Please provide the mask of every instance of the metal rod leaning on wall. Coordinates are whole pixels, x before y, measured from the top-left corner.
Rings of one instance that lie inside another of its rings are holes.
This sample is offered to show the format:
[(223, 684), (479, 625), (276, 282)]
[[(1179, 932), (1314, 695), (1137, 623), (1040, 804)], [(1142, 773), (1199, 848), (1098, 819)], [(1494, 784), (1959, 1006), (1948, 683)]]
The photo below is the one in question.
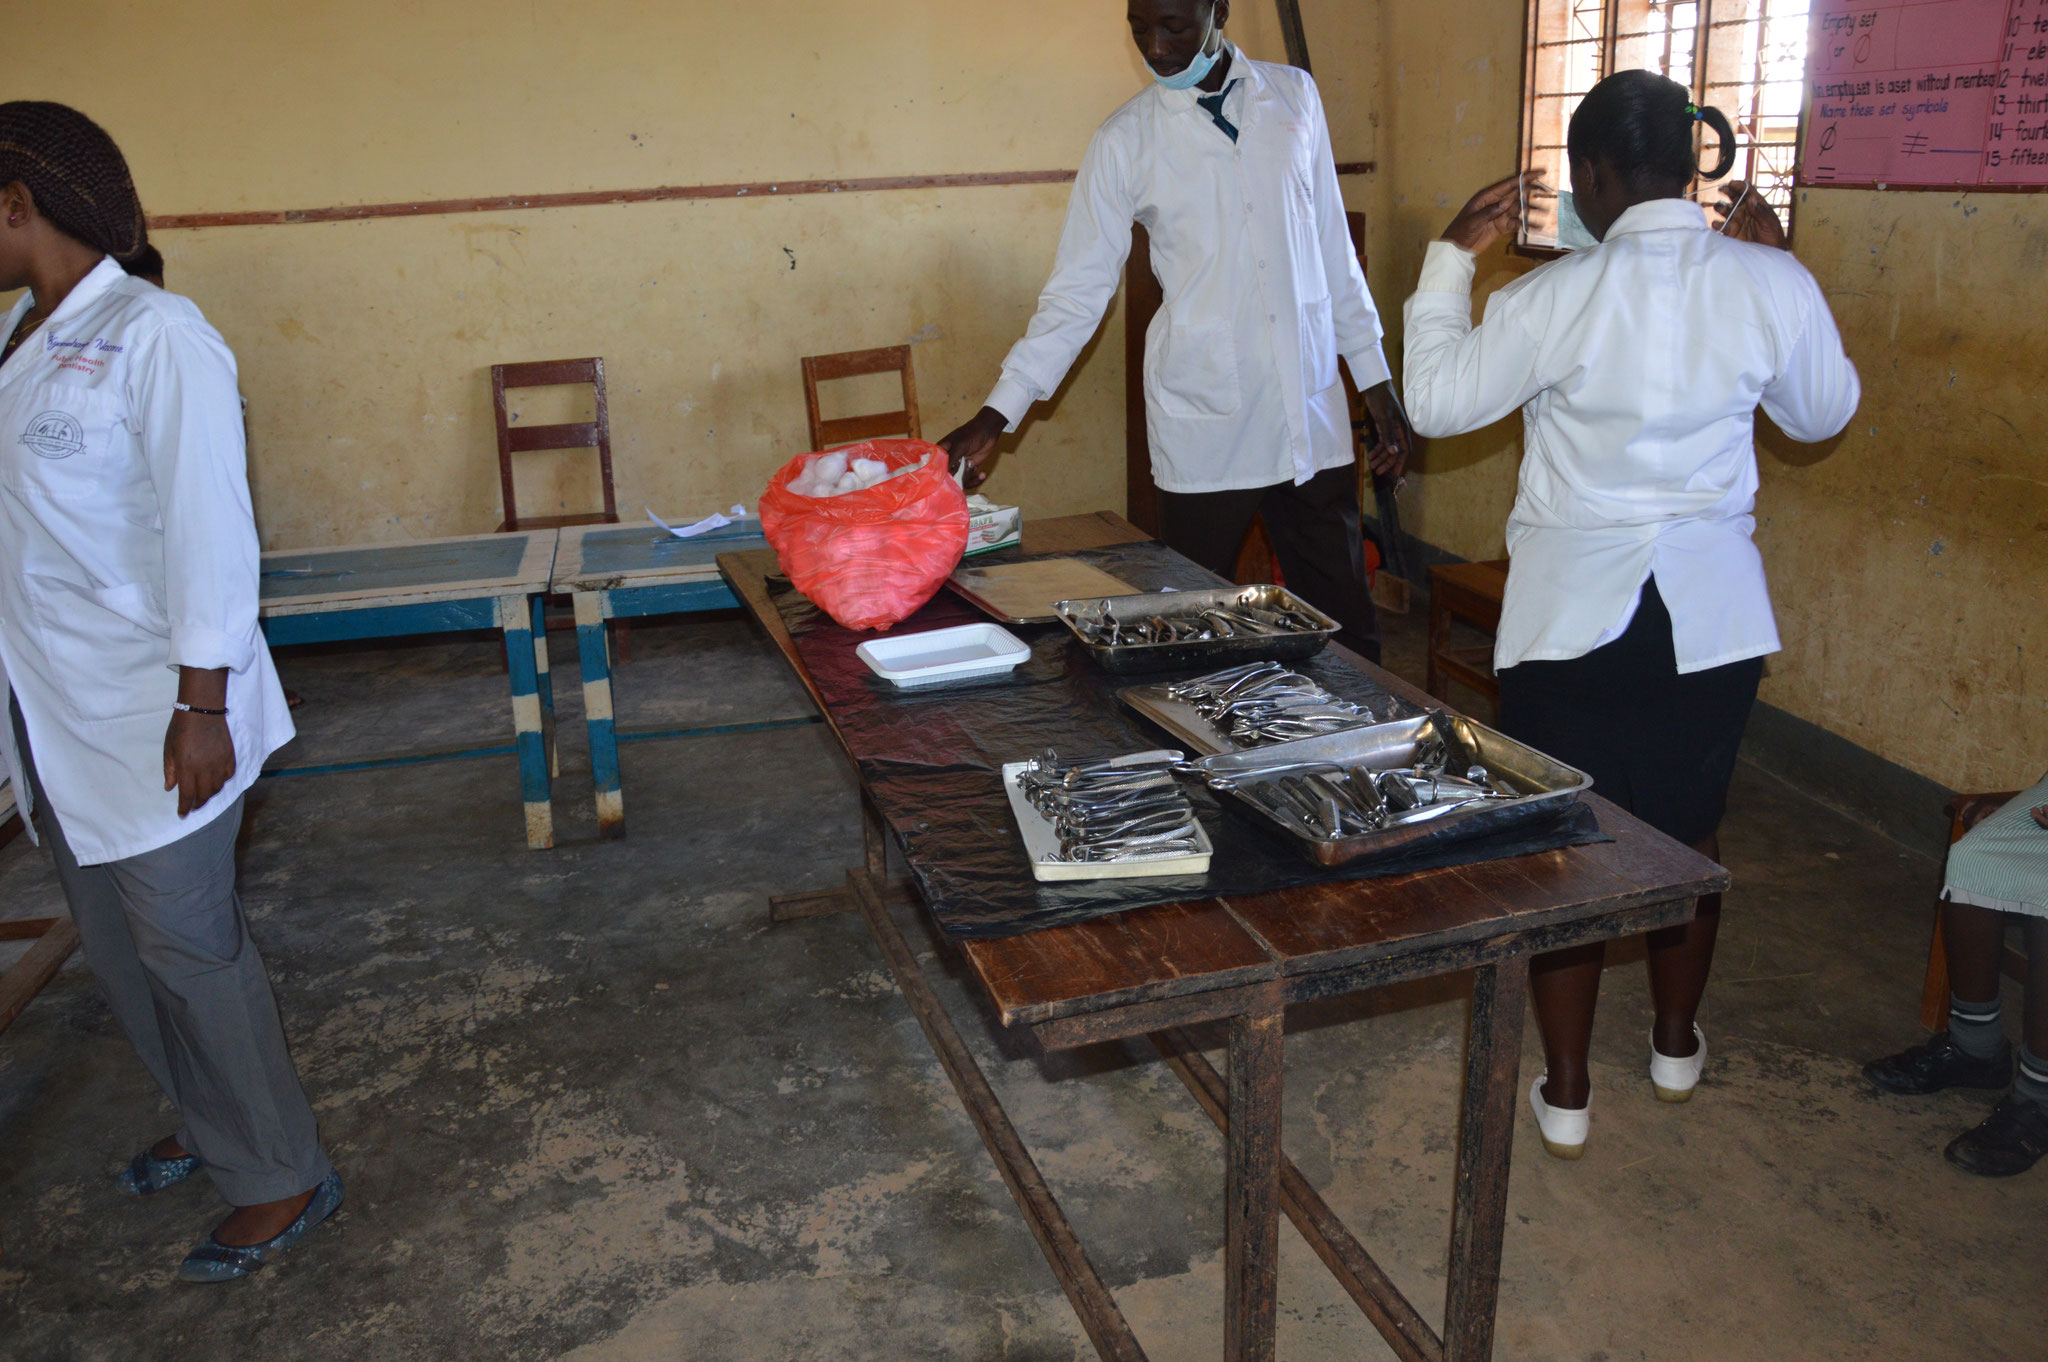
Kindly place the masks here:
[(1311, 70), (1306, 40), (1300, 10), (1299, 0), (1277, 0), (1278, 15), (1286, 50), (1288, 63), (1306, 72)]

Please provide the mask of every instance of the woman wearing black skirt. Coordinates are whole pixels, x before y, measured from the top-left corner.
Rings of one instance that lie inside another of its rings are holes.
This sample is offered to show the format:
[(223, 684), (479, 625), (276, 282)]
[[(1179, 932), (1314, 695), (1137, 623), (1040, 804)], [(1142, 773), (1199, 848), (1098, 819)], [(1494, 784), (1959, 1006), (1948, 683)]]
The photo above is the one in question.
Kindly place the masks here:
[[(1523, 409), (1525, 454), (1506, 536), (1512, 560), (1496, 647), (1503, 731), (1591, 774), (1597, 791), (1665, 833), (1717, 858), (1717, 828), (1765, 656), (1780, 648), (1760, 557), (1751, 539), (1757, 476), (1752, 423), (1759, 404), (1791, 438), (1817, 442), (1839, 433), (1855, 410), (1861, 389), (1818, 284), (1786, 250), (1775, 217), (1736, 181), (1717, 232), (1687, 193), (1697, 177), (1700, 130), (1714, 131), (1721, 150), (1708, 181), (1728, 173), (1736, 139), (1720, 111), (1694, 106), (1684, 86), (1645, 71), (1628, 71), (1599, 82), (1574, 113), (1567, 136), (1573, 194), (1559, 196), (1560, 237), (1584, 245), (1492, 295), (1481, 326), (1470, 322), (1474, 254), (1519, 225), (1530, 199), (1548, 192), (1524, 174), (1479, 192), (1430, 249), (1406, 316), (1406, 400), (1417, 433), (1442, 437), (1475, 429)], [(1603, 953), (1599, 944), (1537, 958), (1531, 987), (1549, 1067), (1530, 1092), (1547, 1150), (1564, 1159), (1582, 1155), (1589, 1126), (1588, 1054)], [(1711, 965), (1721, 903), (1708, 896), (1691, 923), (1650, 933), (1647, 952), (1656, 1014), (1649, 1069), (1659, 1099), (1686, 1101), (1707, 1059), (1696, 1017)]]

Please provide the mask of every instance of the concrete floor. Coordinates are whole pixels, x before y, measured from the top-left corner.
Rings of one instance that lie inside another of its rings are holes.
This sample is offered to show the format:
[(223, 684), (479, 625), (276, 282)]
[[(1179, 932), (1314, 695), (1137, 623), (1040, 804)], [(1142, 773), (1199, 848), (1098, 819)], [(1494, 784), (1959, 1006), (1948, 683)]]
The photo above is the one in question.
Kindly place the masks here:
[[(242, 890), (349, 1202), (334, 1224), (254, 1280), (204, 1289), (170, 1280), (179, 1256), (223, 1211), (203, 1179), (139, 1204), (117, 1194), (112, 1176), (172, 1120), (75, 961), (0, 1041), (0, 1359), (45, 1361), (275, 1355), (301, 1359), (1071, 1359), (1093, 1354), (857, 920), (768, 925), (766, 895), (834, 884), (859, 845), (851, 783), (818, 726), (625, 746), (628, 841), (597, 845), (574, 685), (565, 686), (557, 850), (524, 849), (513, 764), (505, 757), (264, 780), (250, 799)], [(1880, 1101), (1857, 1075), (1861, 1060), (1911, 1042), (1936, 867), (1744, 767), (1723, 836), (1736, 881), (1705, 1021), (1715, 1057), (1695, 1102), (1660, 1106), (1644, 1081), (1648, 999), (1638, 952), (1615, 950), (1595, 1046), (1594, 1138), (1583, 1162), (1549, 1160), (1520, 1113), (1497, 1353), (1502, 1359), (2039, 1359), (2048, 1318), (2042, 1235), (2048, 1168), (2006, 1183), (1969, 1179), (1941, 1161), (1941, 1145), (1987, 1110), (1988, 1094)], [(1220, 1328), (1220, 1141), (1177, 1083), (1146, 1055), (1114, 1046), (1046, 1058), (999, 1037), (952, 978), (941, 988), (1153, 1358), (1215, 1358)], [(1429, 1315), (1441, 1302), (1465, 980), (1295, 1011), (1288, 1048), (1288, 1151)], [(467, 642), (284, 659), (286, 680), (306, 695), (301, 738), (276, 761), (302, 765), (506, 739), (504, 684), (491, 644)], [(786, 718), (808, 712), (803, 694), (744, 621), (640, 628), (618, 682), (622, 723), (641, 727)], [(1282, 1229), (1281, 1354), (1288, 1359), (1381, 1358), (1386, 1350), (1290, 1229)], [(61, 907), (46, 855), (21, 838), (0, 852), (0, 915), (28, 917)], [(1419, 678), (1419, 619), (1395, 628), (1390, 660)], [(558, 676), (574, 674), (567, 635), (555, 639)], [(1531, 1028), (1524, 1083), (1540, 1068)]]

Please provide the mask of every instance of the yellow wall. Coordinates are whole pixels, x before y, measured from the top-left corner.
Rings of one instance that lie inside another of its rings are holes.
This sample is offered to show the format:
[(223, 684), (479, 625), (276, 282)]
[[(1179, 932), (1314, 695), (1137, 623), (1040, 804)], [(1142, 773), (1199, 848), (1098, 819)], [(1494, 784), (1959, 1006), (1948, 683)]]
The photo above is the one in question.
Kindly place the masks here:
[[(500, 513), (487, 372), (492, 362), (600, 354), (607, 362), (621, 511), (687, 515), (754, 498), (775, 466), (807, 446), (797, 360), (803, 354), (913, 341), (928, 436), (973, 412), (1028, 317), (1056, 242), (1067, 190), (1042, 186), (669, 203), (160, 233), (171, 287), (196, 299), (238, 352), (251, 405), (252, 479), (266, 545), (309, 545), (491, 530)], [(168, 23), (159, 7), (131, 2), (42, 7), (8, 0), (5, 32), (18, 53), (8, 95), (63, 99), (94, 113), (125, 147), (148, 209), (158, 215), (725, 182), (1073, 168), (1094, 125), (1145, 78), (1116, 9), (1091, 0), (1039, 3), (1017, 40), (992, 41), (985, 8), (942, 0), (759, 0), (747, 5), (604, 0), (574, 6), (420, 5), (400, 0), (314, 5), (192, 0)], [(1042, 515), (1122, 505), (1122, 345), (1097, 344), (991, 490)], [(551, 455), (522, 458), (521, 509), (594, 496), (587, 477), (550, 479)]]
[[(1764, 699), (1953, 788), (1996, 789), (2031, 783), (2048, 764), (2048, 389), (2037, 377), (2048, 360), (2048, 332), (2035, 317), (2048, 250), (2048, 196), (1826, 191), (1803, 193), (1796, 220), (1796, 252), (1825, 289), (1864, 381), (1864, 403), (1845, 437), (1821, 446), (1800, 446), (1763, 427), (1758, 527), (1786, 647), (1768, 665)], [(1375, 272), (1385, 309), (1411, 286), (1424, 249), (1470, 192), (1516, 167), (1523, 0), (1440, 0), (1384, 7), (1386, 80), (1376, 252), (1390, 267)], [(1520, 451), (1519, 417), (1461, 439), (1433, 441), (1404, 508), (1420, 537), (1467, 558), (1498, 557)], [(1497, 286), (1528, 266), (1498, 250), (1481, 265), (1482, 286)]]
[[(267, 547), (489, 531), (501, 515), (487, 377), (491, 362), (601, 354), (607, 361), (620, 509), (686, 516), (754, 498), (775, 466), (806, 447), (799, 355), (912, 341), (928, 437), (976, 410), (1030, 313), (1050, 263), (1068, 193), (1063, 185), (707, 201), (161, 232), (171, 288), (196, 299), (238, 352), (251, 410), (252, 483)], [(125, 147), (149, 212), (165, 215), (745, 181), (1072, 169), (1097, 122), (1147, 80), (1115, 0), (1039, 0), (1021, 27), (993, 28), (993, 7), (950, 0), (758, 0), (748, 5), (601, 0), (574, 6), (189, 0), (168, 23), (160, 7), (123, 0), (47, 6), (3, 0), (9, 47), (36, 57), (14, 65), (7, 96), (63, 99), (93, 113)], [(1040, 515), (1123, 505), (1122, 317), (1115, 313), (1056, 401), (1020, 433), (990, 492)], [(522, 511), (590, 505), (593, 463), (522, 457)], [(1282, 50), (1270, 7), (1252, 5), (1230, 31), (1259, 57)], [(1364, 127), (1372, 74), (1337, 79), (1332, 112)]]

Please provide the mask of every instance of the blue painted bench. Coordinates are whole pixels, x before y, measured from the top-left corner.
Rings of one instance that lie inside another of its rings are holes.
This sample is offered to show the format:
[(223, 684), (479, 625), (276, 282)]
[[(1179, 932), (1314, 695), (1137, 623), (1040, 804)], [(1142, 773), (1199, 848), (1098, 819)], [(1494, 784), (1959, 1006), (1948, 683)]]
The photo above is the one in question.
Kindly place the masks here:
[(550, 783), (552, 760), (552, 690), (547, 661), (543, 607), (554, 566), (559, 532), (549, 529), (363, 546), (270, 552), (262, 556), (260, 619), (271, 646), (396, 637), (490, 628), (503, 631), (529, 847), (546, 848), (554, 844)]
[(616, 839), (625, 836), (623, 802), (605, 621), (613, 619), (736, 608), (738, 603), (721, 577), (715, 560), (718, 554), (768, 546), (750, 521), (682, 540), (655, 526), (578, 526), (561, 529), (550, 590), (572, 596), (601, 837)]

